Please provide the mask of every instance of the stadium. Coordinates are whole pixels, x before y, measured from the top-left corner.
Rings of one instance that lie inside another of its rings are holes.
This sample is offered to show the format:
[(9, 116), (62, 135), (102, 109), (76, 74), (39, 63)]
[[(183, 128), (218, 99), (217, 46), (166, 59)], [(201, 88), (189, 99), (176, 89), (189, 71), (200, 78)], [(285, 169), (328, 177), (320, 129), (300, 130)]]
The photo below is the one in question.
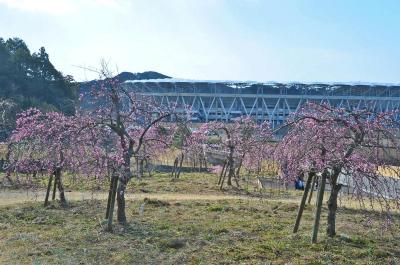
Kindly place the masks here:
[(189, 80), (181, 79), (168, 78), (164, 79), (136, 80), (129, 80), (124, 83), (129, 89), (133, 89), (144, 95), (152, 96), (161, 103), (178, 105), (177, 111), (186, 111), (190, 109), (193, 121), (206, 122), (215, 120), (224, 121), (229, 121), (234, 118), (245, 115), (260, 121), (268, 120), (274, 128), (284, 123), (288, 116), (299, 109), (303, 104), (310, 101), (329, 104), (333, 107), (343, 107), (349, 109), (360, 109), (367, 108), (375, 112), (395, 110), (400, 109), (400, 84), (351, 83), (280, 83), (274, 82), (262, 83), (258, 82)]

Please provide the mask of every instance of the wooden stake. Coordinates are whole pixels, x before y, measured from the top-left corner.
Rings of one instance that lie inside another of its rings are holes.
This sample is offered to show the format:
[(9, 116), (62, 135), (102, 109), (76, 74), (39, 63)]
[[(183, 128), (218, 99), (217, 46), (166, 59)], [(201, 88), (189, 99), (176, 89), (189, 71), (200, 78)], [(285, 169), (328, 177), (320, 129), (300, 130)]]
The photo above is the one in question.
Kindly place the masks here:
[(115, 203), (116, 194), (117, 190), (118, 182), (118, 176), (116, 175), (115, 174), (112, 178), (112, 190), (110, 203), (110, 207), (108, 217), (107, 227), (107, 231), (112, 231), (112, 225), (113, 215)]
[(308, 175), (308, 176), (305, 188), (300, 205), (298, 211), (295, 224), (293, 231), (293, 233), (297, 233), (300, 223), (301, 218), (304, 210), (306, 201), (311, 184), (311, 180), (313, 179), (314, 175), (314, 173), (310, 172)]
[(44, 206), (46, 207), (48, 205), (48, 201), (50, 193), (52, 183), (53, 177), (53, 175), (50, 175), (48, 183), (48, 185), (45, 198)]
[(182, 154), (181, 152), (181, 158), (179, 163), (179, 167), (176, 175), (176, 178), (179, 179), (182, 167), (184, 156), (183, 152)]
[(226, 165), (225, 171), (221, 182), (220, 189), (221, 191), (223, 189), (223, 185), (225, 180), (229, 165), (229, 161)]
[(326, 183), (327, 174), (326, 170), (322, 175), (321, 183), (320, 186), (317, 198), (317, 203), (315, 217), (312, 235), (312, 243), (316, 243), (318, 234), (320, 218), (323, 200), (325, 187)]
[(219, 186), (222, 180), (223, 175), (225, 170), (226, 165), (226, 161), (223, 165), (222, 170), (220, 174), (220, 178), (219, 179), (218, 184)]
[(105, 219), (108, 219), (109, 215), (110, 207), (111, 203), (111, 199), (114, 185), (114, 182), (113, 175), (110, 180), (109, 194), (108, 197), (107, 206)]
[(52, 201), (54, 201), (56, 196), (57, 181), (57, 177), (55, 177), (54, 181), (53, 190), (52, 197)]
[(316, 175), (314, 175), (311, 188), (310, 195), (308, 199), (308, 204), (310, 204), (312, 198), (313, 192), (315, 188), (315, 185), (318, 180), (318, 176)]

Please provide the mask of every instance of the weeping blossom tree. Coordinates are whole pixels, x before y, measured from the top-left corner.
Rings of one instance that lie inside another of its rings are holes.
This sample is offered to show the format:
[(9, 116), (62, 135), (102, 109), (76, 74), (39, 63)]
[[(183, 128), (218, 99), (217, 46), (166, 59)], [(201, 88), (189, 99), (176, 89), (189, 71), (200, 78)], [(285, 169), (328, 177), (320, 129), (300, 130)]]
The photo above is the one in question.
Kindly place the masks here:
[(207, 142), (207, 138), (201, 130), (191, 129), (189, 129), (189, 131), (188, 135), (184, 138), (182, 146), (182, 152), (184, 152), (187, 157), (191, 158), (195, 163), (196, 159), (199, 163), (199, 169), (201, 169), (202, 163), (204, 161), (204, 165), (207, 169), (207, 161), (205, 157), (203, 147), (206, 142)]
[(12, 134), (10, 141), (11, 150), (7, 170), (9, 171), (35, 174), (38, 172), (46, 172), (50, 174), (49, 182), (45, 202), (47, 204), (50, 189), (53, 176), (54, 174), (54, 186), (53, 195), (54, 197), (56, 186), (59, 191), (61, 204), (66, 205), (66, 202), (62, 180), (62, 172), (68, 170), (70, 173), (82, 167), (87, 156), (82, 144), (87, 142), (88, 138), (84, 134), (78, 135), (80, 123), (76, 117), (67, 117), (60, 113), (54, 112), (44, 113), (37, 109), (32, 108), (20, 114), (16, 122), (16, 128)]
[[(261, 151), (265, 151), (268, 144), (272, 137), (272, 133), (268, 122), (264, 122), (260, 124), (248, 117), (236, 118), (232, 123), (214, 122), (209, 122), (200, 127), (200, 130), (206, 135), (210, 135), (214, 134), (218, 137), (217, 141), (207, 145), (207, 149), (215, 152), (219, 152), (226, 155), (226, 163), (224, 167), (228, 172), (227, 181), (228, 186), (232, 186), (232, 180), (233, 178), (239, 187), (238, 178), (243, 161), (247, 162), (249, 166), (253, 164), (248, 159), (255, 156), (259, 156)], [(237, 169), (235, 173), (235, 168)]]
[[(136, 174), (139, 179), (143, 176), (144, 170), (144, 166), (146, 165), (150, 175), (150, 163), (152, 159), (159, 157), (164, 154), (169, 150), (173, 143), (173, 137), (176, 127), (174, 123), (160, 123), (151, 127), (145, 135), (144, 133), (142, 148), (138, 152), (135, 157), (136, 163)], [(135, 131), (136, 137), (140, 137), (144, 129)]]
[(175, 159), (173, 169), (171, 173), (171, 177), (175, 179), (179, 178), (184, 158), (190, 159), (192, 162), (193, 168), (195, 168), (197, 162), (199, 162), (199, 169), (200, 171), (203, 164), (207, 167), (207, 164), (205, 159), (203, 150), (203, 146), (206, 142), (207, 138), (201, 130), (191, 128), (185, 124), (180, 124), (176, 128), (174, 138), (174, 147), (178, 149), (181, 153)]
[(376, 200), (387, 217), (393, 207), (399, 209), (400, 196), (398, 183), (390, 178), (383, 177), (377, 168), (390, 168), (393, 159), (388, 159), (394, 151), (398, 152), (398, 125), (395, 119), (395, 113), (389, 112), (377, 114), (366, 110), (347, 110), (343, 108), (334, 108), (324, 104), (309, 103), (295, 114), (289, 122), (290, 130), (276, 148), (276, 159), (282, 168), (283, 176), (286, 180), (293, 180), (301, 174), (309, 172), (313, 175), (319, 171), (322, 175), (321, 187), (323, 192), (325, 180), (329, 181), (330, 191), (328, 202), (327, 235), (333, 237), (336, 233), (336, 214), (338, 206), (338, 195), (343, 185), (348, 185), (351, 193), (364, 205), (367, 200), (373, 208)]
[(133, 89), (128, 89), (124, 84), (113, 78), (111, 78), (112, 74), (107, 70), (107, 66), (103, 65), (102, 69), (98, 71), (103, 79), (93, 86), (90, 92), (80, 96), (81, 100), (85, 100), (79, 113), (83, 116), (90, 117), (91, 123), (90, 127), (96, 127), (102, 130), (109, 130), (115, 139), (112, 149), (118, 156), (117, 161), (120, 161), (119, 179), (116, 193), (117, 195), (117, 221), (122, 224), (126, 223), (125, 202), (125, 194), (126, 186), (133, 176), (131, 169), (131, 159), (142, 159), (149, 150), (149, 146), (144, 150), (146, 143), (154, 142), (151, 135), (157, 132), (156, 127), (168, 118), (178, 120), (177, 116), (172, 114), (174, 109), (169, 106), (161, 105), (151, 97), (147, 97), (142, 95)]

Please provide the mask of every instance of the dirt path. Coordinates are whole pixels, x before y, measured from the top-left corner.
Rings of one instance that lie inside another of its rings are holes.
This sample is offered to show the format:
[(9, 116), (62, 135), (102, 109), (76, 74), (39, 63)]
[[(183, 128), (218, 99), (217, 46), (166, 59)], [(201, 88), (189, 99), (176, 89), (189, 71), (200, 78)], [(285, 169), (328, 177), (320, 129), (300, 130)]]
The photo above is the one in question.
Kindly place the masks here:
[[(245, 200), (259, 200), (259, 198), (253, 197), (236, 195), (214, 194), (194, 194), (172, 193), (138, 193), (136, 194), (127, 194), (125, 199), (132, 200), (143, 200), (144, 198), (155, 199), (170, 201), (180, 201), (203, 200), (210, 200), (214, 201), (221, 200), (236, 200), (240, 199)], [(31, 201), (43, 201), (45, 196), (45, 192), (43, 191), (31, 192), (33, 191), (20, 191), (0, 190), (0, 206), (4, 206), (9, 205)], [(66, 196), (68, 200), (74, 200), (101, 199), (106, 199), (108, 195), (106, 192), (83, 192), (74, 191), (70, 192), (66, 192)], [(293, 202), (296, 200), (288, 199), (279, 199), (279, 201), (288, 201)]]
[[(141, 200), (145, 198), (162, 200), (167, 201), (207, 201), (230, 200), (247, 200), (256, 201), (260, 200), (269, 201), (277, 201), (285, 203), (293, 203), (298, 204), (300, 200), (300, 197), (292, 197), (288, 198), (282, 197), (262, 198), (240, 195), (218, 194), (199, 194), (177, 193), (128, 193), (125, 199), (134, 201)], [(34, 192), (30, 191), (12, 190), (8, 190), (0, 189), (0, 207), (34, 201), (40, 202), (44, 202), (45, 192), (41, 191)], [(96, 199), (100, 199), (104, 200), (107, 199), (108, 193), (104, 192), (72, 191), (66, 193), (67, 200), (74, 201)], [(346, 197), (341, 199), (340, 206), (349, 208), (360, 209), (359, 201)], [(364, 209), (372, 209), (368, 204)], [(328, 194), (325, 194), (324, 198), (328, 198)], [(313, 201), (314, 204), (315, 197)]]

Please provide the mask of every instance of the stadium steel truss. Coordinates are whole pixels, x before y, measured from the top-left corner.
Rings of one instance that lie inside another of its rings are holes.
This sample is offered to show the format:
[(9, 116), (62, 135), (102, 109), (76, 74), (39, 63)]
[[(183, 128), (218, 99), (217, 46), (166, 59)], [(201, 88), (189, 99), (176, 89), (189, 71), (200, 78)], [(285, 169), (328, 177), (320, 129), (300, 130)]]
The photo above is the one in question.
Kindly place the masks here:
[(204, 122), (215, 120), (228, 121), (234, 118), (245, 115), (261, 121), (268, 120), (274, 128), (285, 122), (288, 116), (299, 109), (303, 104), (310, 101), (329, 104), (333, 107), (343, 107), (349, 109), (360, 109), (367, 108), (375, 112), (381, 112), (400, 109), (400, 84), (392, 84), (324, 83), (313, 83), (309, 84), (299, 83), (267, 83), (224, 81), (203, 81), (172, 79), (158, 79), (154, 80), (148, 80), (126, 81), (124, 85), (144, 95), (152, 96), (157, 101), (167, 104), (176, 104), (178, 112), (190, 110), (193, 121)]

